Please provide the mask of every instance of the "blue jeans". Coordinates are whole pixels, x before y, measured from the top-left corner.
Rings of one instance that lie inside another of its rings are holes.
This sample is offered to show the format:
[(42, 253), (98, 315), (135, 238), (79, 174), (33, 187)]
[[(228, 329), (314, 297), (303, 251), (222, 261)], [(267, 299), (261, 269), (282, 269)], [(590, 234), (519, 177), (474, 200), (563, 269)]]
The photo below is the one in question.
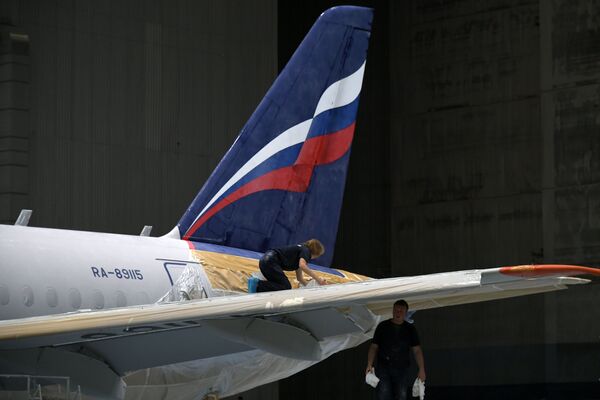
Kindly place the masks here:
[(408, 375), (408, 368), (398, 368), (379, 366), (375, 368), (375, 374), (380, 380), (376, 388), (377, 396), (377, 400), (406, 400), (409, 388)]

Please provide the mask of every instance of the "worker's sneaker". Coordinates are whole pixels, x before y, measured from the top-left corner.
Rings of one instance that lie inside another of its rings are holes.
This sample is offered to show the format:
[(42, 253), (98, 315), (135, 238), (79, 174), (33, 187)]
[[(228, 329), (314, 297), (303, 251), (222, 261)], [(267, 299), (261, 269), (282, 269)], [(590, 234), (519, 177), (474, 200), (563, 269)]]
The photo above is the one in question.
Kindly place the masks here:
[(248, 293), (256, 293), (259, 280), (257, 277), (256, 277), (253, 276), (248, 279)]

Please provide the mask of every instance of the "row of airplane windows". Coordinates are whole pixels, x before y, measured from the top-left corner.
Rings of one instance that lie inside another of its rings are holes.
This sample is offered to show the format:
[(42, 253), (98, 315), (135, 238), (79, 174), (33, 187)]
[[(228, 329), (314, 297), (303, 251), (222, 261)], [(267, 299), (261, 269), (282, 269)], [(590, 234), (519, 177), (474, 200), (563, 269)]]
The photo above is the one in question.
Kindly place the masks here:
[[(122, 307), (128, 305), (128, 300), (125, 294), (119, 290), (115, 291), (111, 297), (106, 301), (103, 293), (98, 290), (93, 290), (87, 299), (86, 308), (97, 309), (102, 309), (106, 307)], [(20, 299), (25, 306), (29, 307), (33, 306), (36, 300), (39, 301), (34, 294), (34, 290), (29, 286), (23, 286), (21, 290), (13, 294), (13, 300)], [(81, 308), (84, 300), (80, 291), (75, 288), (70, 288), (66, 297), (66, 306), (76, 310)], [(48, 307), (53, 308), (58, 307), (60, 302), (59, 295), (56, 289), (52, 287), (47, 287), (45, 294), (45, 302)], [(0, 285), (0, 306), (4, 306), (9, 305), (11, 298), (11, 294), (8, 286)], [(130, 304), (145, 304), (149, 302), (148, 294), (141, 292), (133, 294)]]

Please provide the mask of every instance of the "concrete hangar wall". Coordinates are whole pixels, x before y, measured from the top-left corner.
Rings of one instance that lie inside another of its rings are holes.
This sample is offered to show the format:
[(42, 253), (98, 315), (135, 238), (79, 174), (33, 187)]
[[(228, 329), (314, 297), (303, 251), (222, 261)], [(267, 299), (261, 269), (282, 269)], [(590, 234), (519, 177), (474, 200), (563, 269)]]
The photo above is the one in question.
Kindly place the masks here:
[[(600, 3), (580, 0), (411, 1), (370, 2), (376, 9), (375, 24), (357, 125), (357, 138), (365, 141), (363, 147), (354, 146), (346, 195), (354, 205), (372, 182), (373, 202), (344, 210), (336, 257), (372, 257), (358, 263), (349, 258), (340, 263), (372, 275), (413, 275), (472, 268), (554, 262), (600, 266), (600, 87)], [(598, 358), (600, 351), (600, 293), (597, 281), (587, 286), (555, 293), (426, 311), (415, 315), (425, 352), (428, 375), (428, 397), (443, 399), (549, 399), (600, 398)], [(366, 345), (356, 350), (341, 353), (280, 384), (280, 398), (370, 398), (361, 376), (366, 360)], [(300, 8), (281, 1), (279, 5), (280, 62), (286, 30), (300, 13)], [(386, 244), (384, 256), (366, 238), (347, 238), (348, 231), (366, 230)], [(302, 9), (315, 14), (333, 2), (304, 2)], [(383, 224), (360, 221), (366, 209), (374, 221), (386, 220)], [(377, 131), (372, 124), (379, 118), (388, 119)], [(323, 378), (344, 384), (317, 385)], [(380, 202), (390, 208), (373, 212)], [(380, 164), (375, 170), (364, 170), (368, 164)], [(389, 139), (373, 139), (388, 132)], [(389, 196), (385, 202), (377, 196)]]
[[(599, 265), (599, 173), (598, 97), (600, 5), (587, 1), (413, 1), (375, 2), (376, 18), (334, 263), (371, 276), (395, 276), (533, 262), (557, 262)], [(188, 2), (56, 2), (8, 0), (0, 3), (0, 221), (12, 224), (21, 208), (34, 208), (31, 225), (137, 234), (145, 223), (154, 225), (154, 234), (162, 234), (172, 227), (243, 125), (277, 73), (319, 13), (333, 2), (218, 1)], [(597, 284), (565, 292), (429, 311), (416, 315), (428, 362), (428, 394), (440, 398), (589, 398), (597, 397), (599, 317)], [(244, 398), (366, 398), (372, 394), (362, 382), (366, 345), (344, 352), (296, 376), (247, 394)]]
[(5, 0), (1, 2), (2, 32), (2, 101), (0, 114), (3, 155), (2, 176), (12, 177), (0, 180), (1, 222), (11, 223), (23, 207), (33, 207), (32, 225), (137, 234), (144, 224), (154, 225), (155, 235), (167, 232), (174, 226), (223, 154), (227, 150), (277, 74), (276, 42), (277, 26), (276, 2), (194, 1), (68, 1), (62, 2)]
[[(428, 1), (391, 2), (390, 52), (392, 93), (391, 148), (399, 161), (391, 178), (391, 256), (394, 276), (409, 271), (410, 275), (460, 268), (541, 263), (600, 265), (600, 121), (599, 117), (600, 39), (600, 3), (584, 1)], [(563, 292), (426, 312), (418, 319), (427, 351), (432, 384), (445, 388), (443, 398), (540, 398), (600, 398), (599, 372), (596, 355), (600, 354), (600, 330), (599, 287), (597, 281), (589, 286)]]

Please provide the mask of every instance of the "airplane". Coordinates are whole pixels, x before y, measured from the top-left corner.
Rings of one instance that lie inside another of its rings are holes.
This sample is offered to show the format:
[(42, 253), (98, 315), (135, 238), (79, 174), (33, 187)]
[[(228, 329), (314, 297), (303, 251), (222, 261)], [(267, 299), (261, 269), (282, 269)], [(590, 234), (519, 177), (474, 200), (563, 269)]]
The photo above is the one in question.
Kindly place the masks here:
[[(13, 226), (0, 224), (0, 374), (68, 376), (89, 397), (109, 399), (200, 398), (211, 395), (225, 397), (290, 376), (342, 350), (356, 346), (371, 338), (377, 322), (389, 316), (394, 300), (407, 299), (413, 311), (553, 291), (589, 282), (574, 275), (600, 275), (600, 269), (567, 265), (528, 265), (448, 272), (418, 276), (375, 279), (330, 267), (336, 235), (373, 17), (373, 9), (345, 6), (329, 9), (320, 16), (174, 229), (162, 237), (148, 237), (148, 228), (139, 236), (28, 227), (26, 214)], [(292, 290), (248, 294), (247, 279), (258, 274), (258, 258), (269, 249), (314, 238), (321, 239), (328, 251), (311, 265), (329, 284), (301, 287), (291, 274)]]

